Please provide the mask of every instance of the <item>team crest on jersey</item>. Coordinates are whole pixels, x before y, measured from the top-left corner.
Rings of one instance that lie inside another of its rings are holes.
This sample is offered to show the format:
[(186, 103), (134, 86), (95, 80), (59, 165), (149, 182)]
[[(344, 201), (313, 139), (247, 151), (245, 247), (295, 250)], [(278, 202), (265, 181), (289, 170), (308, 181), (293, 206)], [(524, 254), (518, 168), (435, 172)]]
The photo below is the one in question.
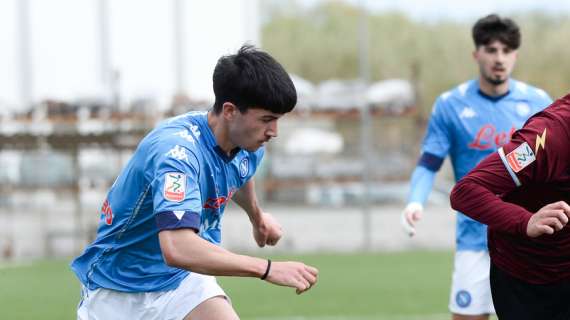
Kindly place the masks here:
[(164, 199), (171, 201), (178, 202), (182, 201), (185, 197), (186, 181), (186, 175), (178, 172), (170, 172), (165, 174), (164, 191)]
[(245, 178), (248, 175), (249, 171), (249, 159), (246, 157), (242, 159), (239, 165), (239, 173), (241, 178)]
[(523, 169), (536, 160), (535, 154), (527, 142), (525, 142), (509, 153), (506, 157), (508, 164), (513, 171), (517, 173)]
[(530, 106), (526, 103), (519, 103), (515, 106), (517, 114), (520, 116), (528, 116), (530, 113)]
[(462, 308), (464, 308), (468, 307), (471, 303), (472, 300), (471, 295), (468, 291), (464, 290), (461, 290), (457, 292), (455, 297), (457, 305)]

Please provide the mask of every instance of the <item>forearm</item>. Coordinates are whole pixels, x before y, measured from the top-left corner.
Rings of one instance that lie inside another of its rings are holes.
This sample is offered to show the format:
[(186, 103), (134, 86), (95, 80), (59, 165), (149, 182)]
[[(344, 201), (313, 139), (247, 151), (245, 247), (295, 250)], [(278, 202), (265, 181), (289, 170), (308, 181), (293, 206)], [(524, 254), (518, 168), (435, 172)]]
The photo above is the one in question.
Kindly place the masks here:
[(417, 203), (423, 205), (426, 201), (432, 189), (435, 178), (436, 173), (422, 166), (417, 166), (412, 175), (410, 185), (410, 190), (408, 198), (408, 203)]
[(450, 198), (452, 208), (461, 212), (475, 220), (487, 225), (492, 228), (499, 231), (512, 234), (526, 235), (526, 229), (532, 213), (521, 207), (511, 203), (505, 202), (497, 196), (498, 190), (494, 192), (487, 186), (476, 176), (473, 173), (458, 182), (453, 189)]
[(180, 230), (168, 231), (159, 232), (160, 243), (164, 258), (166, 263), (171, 266), (207, 275), (222, 276), (260, 277), (264, 274), (267, 267), (267, 260), (233, 253), (219, 246), (213, 244), (201, 238), (191, 230)]
[(260, 219), (262, 212), (259, 206), (256, 194), (255, 189), (254, 179), (252, 178), (240, 188), (232, 198), (247, 214), (251, 222), (255, 224)]

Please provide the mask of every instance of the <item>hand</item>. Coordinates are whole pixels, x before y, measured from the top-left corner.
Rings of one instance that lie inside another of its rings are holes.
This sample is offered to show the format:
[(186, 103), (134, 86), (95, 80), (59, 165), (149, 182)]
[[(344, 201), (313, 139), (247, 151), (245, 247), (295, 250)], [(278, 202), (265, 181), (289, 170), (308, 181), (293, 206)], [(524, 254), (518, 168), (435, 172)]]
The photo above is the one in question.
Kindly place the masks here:
[(406, 207), (401, 214), (401, 225), (404, 231), (410, 237), (414, 236), (416, 232), (415, 228), (415, 224), (422, 218), (423, 212), (423, 207), (420, 203), (414, 202), (410, 202)]
[(528, 223), (526, 232), (529, 237), (534, 238), (544, 234), (552, 234), (564, 228), (564, 226), (568, 223), (570, 215), (570, 207), (565, 201), (560, 201), (554, 203), (548, 204), (532, 215)]
[(259, 247), (263, 247), (266, 245), (275, 246), (283, 235), (283, 231), (281, 226), (273, 216), (268, 213), (262, 212), (259, 219), (253, 223), (253, 235), (255, 240)]
[(272, 262), (270, 272), (265, 280), (271, 283), (278, 285), (296, 288), (296, 293), (301, 294), (311, 288), (316, 284), (318, 275), (318, 270), (315, 268), (304, 264), (300, 262)]

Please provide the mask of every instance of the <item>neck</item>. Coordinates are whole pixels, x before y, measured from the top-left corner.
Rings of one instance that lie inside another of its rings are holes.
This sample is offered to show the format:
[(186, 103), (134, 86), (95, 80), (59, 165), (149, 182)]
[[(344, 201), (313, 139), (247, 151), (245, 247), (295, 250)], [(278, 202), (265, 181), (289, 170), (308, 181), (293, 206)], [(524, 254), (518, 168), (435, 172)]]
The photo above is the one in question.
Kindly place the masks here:
[(208, 125), (214, 134), (217, 145), (229, 156), (231, 152), (236, 146), (232, 144), (229, 138), (229, 133), (221, 114), (217, 116), (213, 111), (209, 111), (207, 117), (208, 121)]
[(479, 87), (481, 91), (487, 95), (492, 97), (496, 96), (500, 96), (506, 94), (509, 90), (509, 80), (506, 81), (498, 85), (493, 84), (489, 82), (481, 76), (479, 78)]

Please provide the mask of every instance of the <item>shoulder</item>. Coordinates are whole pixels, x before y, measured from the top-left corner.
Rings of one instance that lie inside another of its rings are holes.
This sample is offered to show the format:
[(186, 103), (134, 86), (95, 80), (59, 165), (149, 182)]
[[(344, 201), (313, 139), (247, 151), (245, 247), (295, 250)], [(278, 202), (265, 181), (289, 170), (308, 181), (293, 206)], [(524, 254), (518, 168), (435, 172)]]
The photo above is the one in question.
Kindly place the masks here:
[(178, 145), (194, 152), (199, 152), (199, 144), (200, 144), (202, 120), (206, 117), (206, 112), (201, 112), (193, 111), (182, 115), (164, 120), (157, 128), (159, 136), (158, 141), (163, 148), (165, 148), (169, 146)]
[(464, 82), (439, 95), (435, 102), (433, 107), (432, 114), (444, 112), (450, 112), (460, 107), (464, 107), (466, 103), (474, 89), (474, 80), (470, 80), (465, 82)]
[(543, 116), (547, 117), (551, 117), (556, 119), (562, 123), (566, 128), (570, 127), (570, 94), (569, 94), (559, 99), (558, 99), (542, 112)]
[(548, 105), (553, 101), (546, 91), (540, 88), (536, 87), (524, 82), (513, 79), (511, 81), (513, 82), (511, 87), (514, 92), (516, 96), (524, 100), (528, 100), (530, 102), (534, 102)]
[(202, 142), (199, 123), (194, 118), (191, 114), (186, 114), (173, 118), (164, 120), (155, 130), (155, 137), (152, 142), (154, 153), (157, 157), (166, 160), (170, 159), (178, 161), (186, 162), (194, 167), (198, 167), (203, 155), (202, 149), (200, 145)]

